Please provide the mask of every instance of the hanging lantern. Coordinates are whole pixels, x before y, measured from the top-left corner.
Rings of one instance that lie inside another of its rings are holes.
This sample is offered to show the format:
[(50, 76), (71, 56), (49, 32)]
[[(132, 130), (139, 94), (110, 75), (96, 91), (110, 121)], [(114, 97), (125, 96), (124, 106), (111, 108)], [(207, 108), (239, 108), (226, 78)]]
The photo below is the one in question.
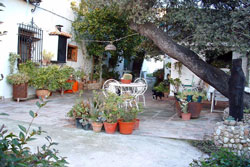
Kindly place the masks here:
[(109, 44), (105, 47), (105, 51), (115, 51), (116, 49), (116, 48), (111, 41), (110, 44)]

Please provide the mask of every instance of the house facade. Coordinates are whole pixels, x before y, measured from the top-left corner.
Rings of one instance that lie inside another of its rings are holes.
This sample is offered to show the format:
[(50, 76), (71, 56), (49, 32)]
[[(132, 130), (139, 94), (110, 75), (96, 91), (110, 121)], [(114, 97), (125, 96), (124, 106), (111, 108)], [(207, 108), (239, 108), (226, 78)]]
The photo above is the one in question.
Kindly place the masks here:
[[(167, 72), (165, 72), (165, 76), (167, 73), (171, 73), (171, 78), (175, 79), (176, 78), (180, 78), (181, 81), (183, 85), (196, 87), (197, 86), (203, 86), (206, 92), (207, 90), (209, 86), (210, 85), (203, 83), (203, 81), (185, 66), (176, 60), (171, 58), (170, 57), (171, 65), (171, 69), (170, 71), (167, 71), (168, 69), (165, 69)], [(248, 57), (235, 52), (232, 52), (231, 58), (234, 59), (241, 58), (242, 60), (242, 69), (245, 75), (246, 79), (246, 86), (249, 87), (250, 87), (250, 65)], [(231, 70), (228, 68), (222, 68), (223, 71), (228, 72)], [(170, 88), (172, 91), (170, 91), (170, 95), (173, 95), (173, 87), (171, 86)], [(169, 62), (169, 58), (167, 56), (165, 59), (165, 62)]]
[[(76, 43), (74, 40), (72, 25), (74, 18), (74, 14), (70, 7), (71, 0), (28, 0), (1, 0), (5, 7), (1, 8), (4, 11), (1, 10), (0, 21), (4, 22), (0, 26), (1, 31), (7, 31), (6, 35), (1, 36), (0, 48), (1, 52), (0, 57), (0, 74), (4, 74), (4, 79), (0, 83), (0, 96), (4, 96), (6, 98), (12, 98), (12, 86), (7, 82), (6, 78), (9, 73), (9, 64), (8, 60), (10, 52), (18, 53), (21, 57), (20, 63), (29, 60), (35, 62), (42, 63), (42, 51), (45, 50), (54, 54), (52, 61), (57, 64), (65, 64), (77, 69), (83, 69), (86, 73), (90, 73), (92, 63), (87, 57), (84, 45), (82, 46)], [(34, 90), (29, 87), (29, 95), (34, 94)], [(32, 3), (37, 2), (39, 3)]]

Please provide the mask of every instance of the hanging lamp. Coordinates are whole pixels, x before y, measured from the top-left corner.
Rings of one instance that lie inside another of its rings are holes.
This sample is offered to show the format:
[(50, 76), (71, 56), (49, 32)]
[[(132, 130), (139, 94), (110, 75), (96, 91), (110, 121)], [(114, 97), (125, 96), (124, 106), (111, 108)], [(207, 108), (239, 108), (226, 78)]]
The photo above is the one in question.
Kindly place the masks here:
[(112, 42), (111, 42), (105, 47), (105, 51), (115, 51), (116, 49), (115, 44), (114, 46)]

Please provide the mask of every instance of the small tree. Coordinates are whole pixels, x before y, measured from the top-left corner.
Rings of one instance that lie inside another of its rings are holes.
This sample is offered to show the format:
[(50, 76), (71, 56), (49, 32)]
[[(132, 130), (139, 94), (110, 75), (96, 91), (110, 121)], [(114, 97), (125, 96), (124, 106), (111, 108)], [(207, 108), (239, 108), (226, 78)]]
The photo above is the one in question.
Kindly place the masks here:
[[(99, 73), (100, 80), (102, 77), (102, 69), (103, 61), (108, 55), (112, 55), (109, 61), (109, 67), (113, 71), (122, 56), (128, 59), (136, 55), (136, 48), (140, 42), (140, 36), (131, 36), (118, 41), (115, 40), (125, 37), (134, 33), (136, 33), (129, 28), (127, 17), (127, 14), (119, 12), (117, 5), (108, 6), (101, 8), (97, 8), (93, 9), (86, 1), (82, 1), (78, 7), (75, 6), (73, 2), (72, 8), (75, 12), (77, 17), (73, 23), (74, 30), (75, 30), (76, 37), (77, 41), (86, 40), (86, 45), (88, 53), (92, 59), (94, 68), (92, 70), (91, 79), (93, 79), (93, 73)], [(114, 41), (113, 43), (116, 47), (116, 51), (105, 51), (105, 47), (109, 42), (107, 41)], [(101, 42), (106, 41), (108, 42)]]

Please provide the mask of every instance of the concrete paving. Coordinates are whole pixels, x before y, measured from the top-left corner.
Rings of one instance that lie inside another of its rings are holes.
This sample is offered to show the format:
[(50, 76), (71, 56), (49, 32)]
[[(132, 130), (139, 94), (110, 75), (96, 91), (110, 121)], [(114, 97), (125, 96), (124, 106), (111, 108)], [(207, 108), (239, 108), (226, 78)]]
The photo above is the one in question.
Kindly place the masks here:
[[(117, 132), (113, 135), (105, 134), (104, 132), (97, 134), (91, 131), (86, 131), (75, 128), (74, 121), (66, 117), (66, 113), (70, 110), (76, 99), (79, 98), (77, 94), (65, 94), (62, 98), (59, 94), (55, 94), (49, 99), (52, 101), (39, 111), (39, 115), (34, 122), (34, 127), (40, 126), (48, 133), (41, 136), (30, 144), (33, 150), (39, 145), (46, 143), (45, 136), (50, 135), (54, 141), (60, 143), (56, 148), (60, 150), (60, 155), (65, 156), (72, 167), (89, 167), (95, 165), (99, 165), (113, 167), (121, 167), (125, 166), (138, 167), (165, 167), (167, 166), (172, 167), (176, 166), (181, 167), (187, 166), (192, 160), (204, 155), (185, 141), (175, 139), (191, 139), (202, 140), (203, 138), (212, 134), (212, 130), (215, 123), (221, 119), (221, 113), (210, 113), (206, 110), (202, 111), (200, 118), (189, 121), (183, 121), (175, 115), (174, 102), (170, 100), (166, 101), (162, 100), (152, 100), (151, 92), (147, 91), (146, 98), (147, 103), (144, 112), (139, 115), (140, 120), (140, 126), (139, 130), (134, 131), (132, 135), (122, 135)], [(5, 124), (10, 131), (18, 132), (17, 124), (21, 124), (27, 126), (31, 119), (29, 115), (29, 110), (37, 111), (37, 108), (35, 104), (38, 99), (31, 99), (31, 100), (20, 102), (10, 101), (0, 102), (0, 113), (5, 113), (9, 114), (8, 116), (0, 115), (0, 124)], [(90, 91), (85, 91), (82, 98), (86, 99), (92, 95)]]

